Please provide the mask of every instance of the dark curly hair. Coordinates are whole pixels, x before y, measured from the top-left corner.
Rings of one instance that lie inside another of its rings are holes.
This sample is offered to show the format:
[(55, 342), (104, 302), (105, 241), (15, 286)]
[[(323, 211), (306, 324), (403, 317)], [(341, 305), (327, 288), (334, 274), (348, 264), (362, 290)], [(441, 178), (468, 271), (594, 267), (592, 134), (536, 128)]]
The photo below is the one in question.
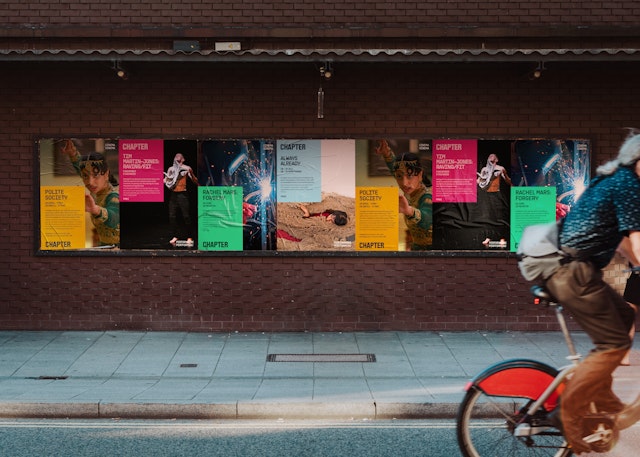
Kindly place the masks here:
[(346, 212), (338, 210), (327, 210), (330, 214), (334, 215), (334, 223), (337, 225), (341, 226), (346, 225), (348, 221), (348, 217)]
[[(103, 175), (109, 171), (109, 167), (106, 159), (104, 155), (100, 153), (96, 152), (92, 152), (81, 156), (79, 165), (81, 170), (90, 167), (90, 171), (95, 174)], [(118, 181), (112, 173), (109, 173), (109, 182), (114, 186), (118, 186)]]

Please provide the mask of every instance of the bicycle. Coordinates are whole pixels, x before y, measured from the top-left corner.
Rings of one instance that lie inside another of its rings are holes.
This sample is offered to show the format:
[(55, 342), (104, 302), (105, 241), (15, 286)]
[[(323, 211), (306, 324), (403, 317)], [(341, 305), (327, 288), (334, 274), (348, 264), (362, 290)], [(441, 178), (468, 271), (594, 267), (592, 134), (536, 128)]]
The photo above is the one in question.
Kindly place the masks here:
[[(568, 457), (574, 454), (562, 433), (561, 425), (552, 412), (559, 407), (559, 400), (567, 379), (582, 358), (577, 352), (562, 311), (562, 306), (542, 286), (532, 286), (531, 291), (537, 302), (554, 310), (569, 351), (567, 358), (571, 363), (558, 369), (544, 363), (529, 359), (511, 359), (492, 365), (476, 376), (465, 387), (466, 393), (458, 410), (456, 430), (459, 447), (464, 457), (496, 457), (541, 456)], [(584, 418), (585, 432), (584, 440), (589, 443), (595, 452), (609, 452), (617, 442), (620, 430), (630, 427), (640, 418), (640, 395), (636, 400), (624, 410), (616, 415), (593, 413)]]

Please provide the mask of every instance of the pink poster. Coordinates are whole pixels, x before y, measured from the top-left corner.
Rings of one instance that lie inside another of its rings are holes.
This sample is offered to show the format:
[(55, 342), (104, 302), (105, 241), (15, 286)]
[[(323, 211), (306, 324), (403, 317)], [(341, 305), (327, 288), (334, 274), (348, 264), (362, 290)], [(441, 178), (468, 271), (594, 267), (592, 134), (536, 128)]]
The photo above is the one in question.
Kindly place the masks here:
[(433, 189), (432, 202), (437, 203), (470, 203), (477, 202), (477, 140), (433, 140), (433, 165), (432, 171)]
[(163, 173), (163, 140), (119, 140), (120, 202), (164, 202)]

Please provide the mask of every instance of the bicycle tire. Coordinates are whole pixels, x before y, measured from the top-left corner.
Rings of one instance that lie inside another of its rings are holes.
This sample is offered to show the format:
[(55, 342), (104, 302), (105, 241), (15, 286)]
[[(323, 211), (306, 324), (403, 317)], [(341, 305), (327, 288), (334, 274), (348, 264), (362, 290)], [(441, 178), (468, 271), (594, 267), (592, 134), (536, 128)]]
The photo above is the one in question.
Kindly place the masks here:
[[(573, 455), (560, 431), (552, 427), (545, 427), (545, 432), (528, 437), (516, 437), (513, 432), (517, 423), (522, 417), (522, 413), (535, 399), (535, 395), (528, 395), (528, 392), (537, 392), (547, 386), (540, 386), (541, 380), (552, 380), (554, 376), (551, 367), (531, 361), (507, 361), (490, 368), (471, 382), (458, 411), (456, 430), (459, 447), (464, 457), (567, 457)], [(510, 373), (514, 373), (514, 378), (519, 380), (519, 384), (513, 388), (513, 393), (509, 393), (510, 387), (500, 388), (500, 393), (488, 393), (481, 388), (482, 382), (496, 375), (502, 379), (510, 377)], [(533, 419), (546, 420), (546, 411), (542, 411), (540, 417)], [(527, 382), (536, 383), (536, 386), (526, 386)], [(522, 376), (523, 368), (530, 376)]]

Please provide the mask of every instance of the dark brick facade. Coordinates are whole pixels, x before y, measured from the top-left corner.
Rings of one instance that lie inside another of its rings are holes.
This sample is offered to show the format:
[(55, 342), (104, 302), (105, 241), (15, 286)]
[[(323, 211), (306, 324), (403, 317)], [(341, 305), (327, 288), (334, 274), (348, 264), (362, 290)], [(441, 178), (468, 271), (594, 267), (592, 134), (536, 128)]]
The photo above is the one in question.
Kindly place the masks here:
[[(325, 119), (316, 117), (317, 67), (313, 59), (285, 62), (211, 62), (130, 60), (130, 80), (117, 80), (106, 61), (89, 57), (79, 61), (6, 57), (0, 64), (0, 158), (4, 173), (0, 231), (0, 329), (134, 329), (216, 331), (487, 330), (555, 330), (553, 316), (533, 306), (512, 256), (463, 254), (316, 255), (260, 254), (174, 256), (167, 253), (126, 253), (115, 255), (38, 256), (36, 250), (36, 139), (45, 136), (99, 136), (177, 138), (246, 138), (511, 137), (591, 137), (596, 164), (613, 157), (628, 127), (640, 127), (639, 61), (559, 61), (546, 63), (548, 69), (538, 81), (526, 77), (533, 65), (525, 61), (407, 63), (345, 61), (335, 63), (335, 76), (326, 86)], [(175, 39), (199, 39), (204, 46), (216, 40), (239, 39), (245, 48), (259, 43), (261, 48), (310, 47), (353, 48), (368, 43), (373, 46), (451, 48), (460, 45), (482, 47), (485, 41), (511, 47), (526, 43), (538, 49), (569, 43), (583, 47), (631, 47), (640, 10), (630, 2), (562, 2), (516, 3), (503, 10), (504, 2), (485, 2), (481, 11), (468, 12), (468, 2), (324, 2), (321, 10), (316, 2), (162, 2), (84, 1), (66, 7), (54, 0), (37, 2), (5, 2), (1, 7), (0, 41), (6, 49), (107, 49), (166, 48)], [(614, 265), (606, 272), (614, 285), (625, 282), (621, 265)]]

